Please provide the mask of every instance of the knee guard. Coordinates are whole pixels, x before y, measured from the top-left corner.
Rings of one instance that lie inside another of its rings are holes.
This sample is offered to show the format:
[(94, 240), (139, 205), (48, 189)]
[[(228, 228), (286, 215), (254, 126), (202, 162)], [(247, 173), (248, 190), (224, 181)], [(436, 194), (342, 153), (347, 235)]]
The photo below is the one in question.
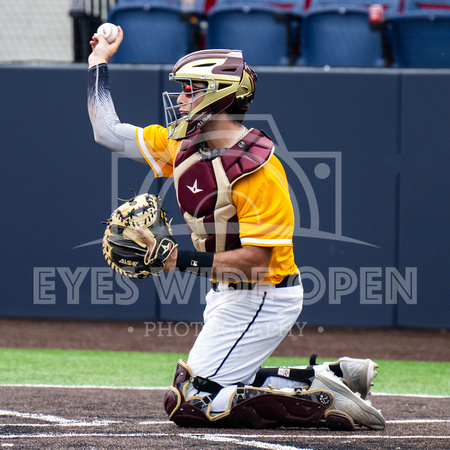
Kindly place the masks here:
[(187, 389), (195, 381), (191, 370), (185, 361), (179, 360), (177, 366), (173, 386), (170, 386), (166, 392), (164, 399), (164, 408), (170, 419), (179, 426), (184, 427), (204, 427), (219, 426), (224, 423), (224, 419), (228, 415), (228, 411), (218, 414), (211, 413), (211, 402), (215, 395), (205, 396), (193, 396), (186, 398)]
[(169, 416), (169, 419), (171, 419), (180, 406), (185, 400), (184, 400), (187, 388), (192, 376), (190, 369), (187, 365), (183, 360), (179, 360), (177, 364), (173, 385), (168, 388), (165, 394), (164, 401), (164, 407), (166, 412)]

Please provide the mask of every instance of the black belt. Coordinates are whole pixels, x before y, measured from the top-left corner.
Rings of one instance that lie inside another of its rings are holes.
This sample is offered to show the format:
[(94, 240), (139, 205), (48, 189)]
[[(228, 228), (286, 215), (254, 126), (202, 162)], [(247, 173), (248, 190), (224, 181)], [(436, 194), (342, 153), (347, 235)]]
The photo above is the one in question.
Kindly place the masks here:
[[(296, 273), (285, 277), (281, 282), (275, 285), (274, 284), (275, 288), (282, 288), (296, 286), (300, 284), (300, 278), (298, 273)], [(253, 290), (258, 283), (243, 282), (239, 282), (235, 283), (232, 282), (228, 284), (228, 287), (237, 290)], [(212, 289), (216, 291), (220, 283), (219, 282), (211, 281)]]

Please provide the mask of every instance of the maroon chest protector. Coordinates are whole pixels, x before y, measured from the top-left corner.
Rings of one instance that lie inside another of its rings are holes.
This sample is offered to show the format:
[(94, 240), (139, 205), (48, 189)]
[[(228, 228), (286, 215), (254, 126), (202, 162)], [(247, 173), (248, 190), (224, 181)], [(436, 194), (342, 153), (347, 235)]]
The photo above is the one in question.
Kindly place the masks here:
[(239, 232), (239, 227), (236, 208), (232, 200), (232, 184), (241, 178), (257, 170), (267, 162), (273, 153), (274, 147), (272, 141), (257, 130), (252, 129), (235, 145), (216, 158), (210, 161), (202, 158), (198, 144), (199, 132), (189, 140), (184, 141), (176, 157), (174, 167), (174, 178), (178, 201), (182, 214), (188, 225), (192, 240), (197, 251), (215, 252), (235, 249), (240, 247)]

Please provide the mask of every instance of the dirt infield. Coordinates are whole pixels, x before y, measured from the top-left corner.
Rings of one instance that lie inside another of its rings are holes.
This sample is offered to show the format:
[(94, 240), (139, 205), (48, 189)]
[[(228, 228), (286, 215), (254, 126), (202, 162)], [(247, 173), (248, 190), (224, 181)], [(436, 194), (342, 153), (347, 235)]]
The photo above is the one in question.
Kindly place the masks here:
[[(304, 449), (450, 449), (450, 398), (372, 395), (371, 400), (376, 407), (382, 410), (387, 422), (387, 430), (376, 432), (362, 428), (353, 433), (331, 432), (326, 429), (297, 429), (287, 428), (261, 431), (228, 429), (182, 429), (169, 422), (162, 406), (164, 391), (157, 389), (119, 389), (0, 386), (0, 447), (20, 448), (169, 449), (262, 449), (281, 450)], [(188, 352), (198, 330), (197, 325), (155, 324), (133, 323), (73, 322), (0, 320), (0, 347), (99, 349), (106, 350)], [(449, 361), (448, 334), (443, 331), (346, 329), (320, 329), (303, 327), (293, 331), (278, 348), (276, 355), (307, 357), (314, 352), (324, 356), (331, 355), (369, 356), (375, 359), (397, 359)]]
[[(201, 328), (201, 322), (102, 322), (0, 319), (0, 348), (49, 348), (99, 350), (187, 353), (192, 346)], [(301, 325), (295, 325), (273, 355), (278, 356), (309, 357), (313, 352), (323, 357), (349, 356), (378, 359), (433, 361), (450, 361), (450, 333), (445, 330), (389, 329), (355, 328), (337, 328), (309, 327)]]
[(7, 444), (14, 448), (56, 448), (175, 449), (199, 448), (204, 449), (258, 449), (262, 448), (276, 450), (309, 449), (449, 449), (449, 422), (442, 421), (450, 409), (450, 399), (437, 399), (405, 397), (372, 396), (373, 405), (382, 409), (388, 423), (385, 431), (376, 432), (361, 428), (355, 432), (331, 432), (326, 429), (278, 429), (274, 430), (198, 429), (182, 429), (168, 422), (162, 407), (163, 390), (94, 389), (18, 387), (0, 387), (1, 408), (0, 415), (0, 446)]

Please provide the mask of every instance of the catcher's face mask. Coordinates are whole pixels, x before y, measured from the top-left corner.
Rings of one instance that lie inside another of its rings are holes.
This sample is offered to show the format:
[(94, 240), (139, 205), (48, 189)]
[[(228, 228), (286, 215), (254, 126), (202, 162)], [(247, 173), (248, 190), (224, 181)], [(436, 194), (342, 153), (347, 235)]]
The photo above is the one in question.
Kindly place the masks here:
[[(166, 125), (168, 132), (168, 138), (179, 140), (186, 137), (186, 130), (191, 119), (201, 108), (206, 94), (214, 89), (214, 80), (202, 81), (192, 79), (180, 78), (176, 77), (171, 73), (168, 78), (172, 81), (177, 81), (182, 83), (182, 91), (172, 92), (164, 92), (163, 97)], [(212, 87), (208, 87), (211, 83)]]
[[(186, 108), (186, 101), (181, 105), (177, 103), (180, 96), (183, 92), (163, 92), (163, 100), (168, 138), (179, 140), (189, 137), (215, 116), (224, 111), (234, 103), (245, 112), (253, 100), (256, 79), (256, 75), (244, 61), (240, 50), (204, 50), (189, 54), (178, 61), (168, 79), (183, 83), (185, 96), (190, 108)], [(192, 93), (192, 98), (188, 98)], [(177, 101), (173, 101), (176, 96)]]

